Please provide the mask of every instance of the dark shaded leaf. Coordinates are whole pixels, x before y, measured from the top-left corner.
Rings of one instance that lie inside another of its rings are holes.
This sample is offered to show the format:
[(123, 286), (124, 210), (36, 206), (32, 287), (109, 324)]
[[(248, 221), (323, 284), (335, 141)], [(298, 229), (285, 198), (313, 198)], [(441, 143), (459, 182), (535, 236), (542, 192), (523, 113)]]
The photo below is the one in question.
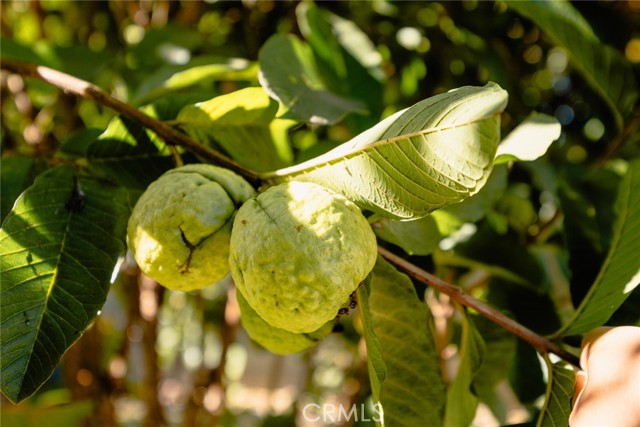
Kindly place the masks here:
[(314, 60), (312, 52), (308, 45), (292, 35), (274, 35), (262, 47), (259, 54), (260, 74), (260, 81), (262, 85), (272, 97), (280, 102), (284, 108), (284, 113), (279, 117), (311, 122), (315, 124), (326, 125), (335, 123), (351, 112), (366, 113), (366, 107), (360, 102), (343, 97), (328, 90), (322, 80)]

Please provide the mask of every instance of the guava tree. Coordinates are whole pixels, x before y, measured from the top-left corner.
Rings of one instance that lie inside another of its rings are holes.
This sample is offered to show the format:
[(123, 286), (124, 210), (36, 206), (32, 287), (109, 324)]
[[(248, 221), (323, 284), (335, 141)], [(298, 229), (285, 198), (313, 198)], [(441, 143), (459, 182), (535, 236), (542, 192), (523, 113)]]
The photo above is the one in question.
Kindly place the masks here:
[[(497, 389), (505, 384), (537, 425), (568, 425), (581, 336), (602, 325), (638, 325), (636, 286), (640, 283), (640, 162), (638, 158), (637, 68), (619, 50), (601, 41), (589, 22), (568, 2), (500, 2), (482, 12), (497, 19), (518, 19), (509, 31), (526, 26), (544, 34), (552, 71), (563, 59), (586, 97), (601, 107), (596, 120), (585, 121), (584, 137), (562, 129), (569, 110), (533, 111), (528, 90), (513, 83), (480, 37), (446, 22), (447, 9), (437, 3), (357, 7), (393, 18), (393, 7), (416, 11), (426, 29), (433, 19), (452, 46), (466, 46), (487, 76), (451, 86), (445, 79), (427, 96), (415, 99), (422, 66), (416, 59), (402, 66), (400, 84), (389, 67), (391, 50), (369, 30), (322, 5), (304, 2), (286, 6), (293, 15), (257, 43), (256, 61), (196, 55), (200, 46), (177, 28), (132, 38), (124, 64), (151, 62), (126, 91), (107, 91), (67, 63), (56, 64), (47, 48), (27, 47), (16, 37), (3, 36), (2, 72), (14, 106), (3, 108), (1, 269), (1, 387), (9, 409), (36, 394), (57, 370), (63, 357), (93, 332), (108, 299), (121, 297), (125, 313), (143, 324), (147, 392), (145, 398), (148, 425), (179, 424), (164, 413), (172, 409), (158, 400), (159, 369), (157, 338), (174, 296), (192, 304), (201, 331), (212, 327), (222, 350), (211, 368), (197, 363), (184, 416), (184, 425), (194, 425), (205, 398), (198, 390), (226, 390), (225, 365), (232, 359), (234, 338), (242, 328), (253, 340), (249, 352), (261, 347), (278, 354), (320, 351), (328, 340), (337, 342), (365, 366), (343, 415), (359, 425), (416, 426), (466, 426), (472, 423), (482, 402), (499, 422), (508, 422), (507, 405)], [(71, 99), (83, 107), (74, 110), (80, 126), (41, 153), (28, 147), (30, 126), (17, 129), (8, 121), (25, 102), (38, 106), (61, 92), (53, 107)], [(128, 360), (130, 342), (102, 352), (109, 361), (73, 374), (80, 384), (115, 383), (116, 361)], [(189, 59), (157, 69), (144, 45), (155, 37), (167, 56), (189, 53)], [(105, 399), (100, 405), (79, 408), (80, 420), (92, 411), (94, 424), (113, 422), (113, 401)], [(397, 40), (419, 52), (429, 51), (416, 28), (404, 27)], [(223, 404), (210, 411), (211, 422), (234, 426), (237, 415)], [(301, 420), (302, 403), (297, 401), (287, 420)], [(600, 140), (605, 147), (594, 151), (580, 138)], [(547, 91), (564, 83), (558, 71)], [(226, 314), (239, 306), (241, 324)], [(320, 408), (326, 403), (317, 389), (313, 404)], [(14, 421), (26, 416), (21, 404), (13, 412)], [(524, 57), (529, 64), (537, 54), (529, 47)], [(348, 409), (366, 403), (366, 415)], [(401, 85), (394, 99), (386, 87)], [(550, 78), (538, 69), (535, 79)], [(152, 303), (151, 315), (142, 305)]]

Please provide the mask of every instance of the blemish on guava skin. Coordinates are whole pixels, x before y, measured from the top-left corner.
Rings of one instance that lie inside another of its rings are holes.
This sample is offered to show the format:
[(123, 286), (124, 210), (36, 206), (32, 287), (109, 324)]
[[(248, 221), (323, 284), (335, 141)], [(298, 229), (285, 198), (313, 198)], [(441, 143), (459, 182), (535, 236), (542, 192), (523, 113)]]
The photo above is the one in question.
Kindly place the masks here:
[(196, 246), (195, 246), (189, 242), (184, 233), (184, 232), (181, 227), (178, 227), (180, 231), (183, 242), (187, 247), (189, 250), (189, 254), (187, 258), (183, 264), (178, 268), (180, 268), (180, 272), (181, 274), (185, 274), (189, 272), (190, 265), (193, 254), (196, 248)]
[(241, 224), (246, 225), (247, 223), (247, 221), (243, 219), (240, 221)]

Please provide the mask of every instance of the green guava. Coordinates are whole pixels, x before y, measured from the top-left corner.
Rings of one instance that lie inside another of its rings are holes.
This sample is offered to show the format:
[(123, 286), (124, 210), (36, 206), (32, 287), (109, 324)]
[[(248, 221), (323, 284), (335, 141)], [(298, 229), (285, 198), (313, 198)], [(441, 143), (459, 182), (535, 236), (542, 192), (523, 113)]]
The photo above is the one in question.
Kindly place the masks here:
[(149, 186), (136, 203), (128, 223), (127, 238), (128, 244), (141, 270), (147, 275), (169, 289), (184, 291), (196, 290), (215, 283), (224, 277), (229, 271), (229, 242), (233, 221), (237, 208), (244, 202), (255, 195), (254, 189), (242, 177), (227, 169), (205, 164), (193, 164), (169, 170)]
[(252, 340), (271, 352), (283, 355), (301, 352), (315, 345), (321, 340), (330, 334), (333, 328), (333, 322), (329, 321), (315, 331), (310, 333), (293, 333), (283, 329), (272, 326), (260, 317), (253, 309), (238, 290), (236, 296), (240, 309), (242, 325)]
[(320, 185), (304, 182), (288, 182), (270, 188), (242, 205), (235, 218), (230, 243), (230, 264), (233, 280), (253, 309), (270, 325), (296, 333), (308, 333), (316, 330), (334, 317), (352, 293), (373, 268), (377, 254), (376, 238), (367, 220), (356, 205), (346, 198)]

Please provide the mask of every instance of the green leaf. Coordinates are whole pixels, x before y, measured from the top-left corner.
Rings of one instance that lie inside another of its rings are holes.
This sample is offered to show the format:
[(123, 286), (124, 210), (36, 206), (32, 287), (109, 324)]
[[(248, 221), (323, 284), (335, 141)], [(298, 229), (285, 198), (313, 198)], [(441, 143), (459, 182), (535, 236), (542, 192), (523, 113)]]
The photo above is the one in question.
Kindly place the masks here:
[(507, 1), (508, 6), (524, 16), (530, 19), (544, 31), (555, 43), (564, 47), (575, 68), (580, 72), (590, 86), (606, 103), (612, 112), (617, 126), (621, 130), (624, 117), (630, 114), (638, 97), (637, 84), (631, 64), (626, 60), (622, 54), (610, 46), (601, 43), (587, 22), (573, 6), (567, 1), (545, 0), (543, 1)]
[[(173, 168), (173, 161), (168, 152), (163, 141), (154, 133), (142, 127), (139, 123), (124, 116), (116, 116), (110, 123), (108, 127), (97, 140), (88, 147), (87, 154), (90, 169), (94, 173), (102, 175), (122, 186), (144, 190), (150, 183), (154, 181), (167, 170)], [(152, 111), (151, 107), (144, 109), (148, 112)]]
[(35, 392), (50, 376), (64, 352), (76, 341), (93, 320), (105, 301), (109, 289), (111, 277), (118, 258), (126, 250), (123, 242), (130, 203), (126, 193), (119, 189), (88, 178), (77, 176), (72, 166), (62, 165), (49, 170), (38, 177), (32, 186), (23, 193), (6, 219), (0, 232), (0, 317), (2, 357), (0, 367), (2, 393), (13, 402), (19, 402)]
[(508, 175), (508, 171), (506, 165), (497, 164), (493, 169), (485, 185), (475, 194), (459, 203), (452, 204), (447, 206), (438, 212), (445, 212), (454, 216), (464, 222), (476, 222), (483, 218), (487, 214), (504, 192), (507, 187)]
[(574, 317), (554, 335), (557, 336), (581, 334), (604, 324), (640, 283), (640, 213), (640, 160), (635, 160), (629, 164), (627, 173), (620, 186), (616, 205), (618, 216), (608, 254), (593, 285), (575, 312)]
[(441, 236), (436, 223), (432, 216), (427, 216), (423, 218), (411, 221), (401, 221), (384, 218), (373, 221), (372, 227), (378, 237), (386, 241), (394, 244), (400, 247), (410, 255), (430, 255), (437, 247)]
[(548, 368), (549, 378), (545, 397), (545, 401), (536, 424), (537, 427), (545, 427), (568, 426), (571, 412), (571, 402), (574, 394), (575, 372), (569, 364), (563, 361), (552, 363), (546, 355), (545, 361)]
[(363, 208), (387, 217), (397, 219), (413, 219), (422, 217), (434, 210), (462, 200), (479, 191), (489, 177), (500, 136), (500, 112), (506, 107), (507, 93), (492, 82), (483, 87), (464, 87), (426, 99), (385, 119), (377, 125), (327, 153), (304, 163), (264, 175), (264, 179), (271, 183), (293, 180), (314, 182), (343, 194)]
[(410, 279), (379, 257), (374, 269), (369, 289), (362, 285), (357, 292), (360, 314), (363, 319), (364, 330), (374, 401), (380, 402), (384, 413), (384, 424), (395, 427), (426, 425), (441, 425), (444, 406), (444, 384), (441, 376), (438, 356), (435, 349), (434, 339), (429, 326), (429, 313), (426, 305), (419, 300)]
[(561, 129), (561, 125), (554, 117), (534, 112), (530, 115), (522, 122), (506, 137), (502, 141), (498, 147), (496, 155), (496, 164), (512, 161), (532, 161), (544, 155), (550, 145), (560, 137)]
[(260, 81), (271, 97), (277, 100), (282, 104), (284, 111), (280, 117), (303, 121), (308, 121), (315, 124), (326, 125), (336, 123), (350, 112), (367, 113), (366, 107), (360, 102), (342, 97), (328, 90), (321, 78), (310, 47), (293, 35), (274, 35), (264, 44), (259, 53), (260, 75)]
[(143, 104), (151, 100), (170, 93), (191, 87), (199, 86), (216, 81), (257, 81), (258, 73), (258, 64), (241, 58), (223, 58), (207, 56), (197, 57), (187, 65), (167, 65), (146, 78), (135, 93), (138, 104)]
[[(290, 164), (293, 155), (287, 140), (276, 136), (283, 131), (282, 127), (284, 120), (274, 120), (278, 107), (277, 102), (273, 101), (262, 88), (252, 87), (243, 89), (224, 95), (216, 97), (208, 101), (184, 107), (177, 117), (177, 122), (194, 140), (220, 148), (238, 162), (251, 169), (258, 171), (270, 171)], [(284, 131), (293, 123), (286, 121)]]
[(103, 131), (95, 128), (82, 128), (74, 133), (63, 142), (57, 154), (57, 156), (63, 159), (73, 159), (86, 158), (88, 150), (91, 144), (99, 138)]
[(0, 220), (3, 221), (12, 208), (15, 201), (18, 197), (30, 183), (30, 177), (32, 168), (34, 163), (32, 158), (23, 156), (12, 156), (8, 157), (2, 157), (0, 164), (0, 206), (1, 216)]
[(459, 362), (458, 371), (447, 392), (447, 399), (445, 416), (443, 426), (448, 427), (462, 427), (470, 425), (476, 413), (478, 399), (471, 389), (471, 385), (481, 366), (485, 355), (485, 343), (471, 320), (463, 309), (459, 309), (462, 322), (462, 331), (458, 354)]
[(380, 403), (380, 396), (381, 386), (386, 377), (387, 371), (386, 365), (383, 358), (381, 344), (376, 334), (374, 329), (371, 310), (369, 302), (371, 291), (371, 281), (374, 274), (370, 274), (356, 292), (356, 296), (358, 303), (358, 310), (363, 326), (363, 334), (365, 339), (367, 350), (367, 359), (369, 376), (372, 392), (372, 397), (375, 403)]
[(366, 34), (350, 21), (318, 7), (314, 3), (301, 2), (296, 9), (296, 13), (300, 30), (310, 45), (317, 60), (317, 64), (328, 87), (337, 94), (362, 101), (370, 111), (368, 116), (355, 115), (347, 117), (347, 122), (355, 121), (358, 132), (375, 125), (383, 110), (383, 92), (382, 83), (385, 78), (382, 68), (382, 57)]

